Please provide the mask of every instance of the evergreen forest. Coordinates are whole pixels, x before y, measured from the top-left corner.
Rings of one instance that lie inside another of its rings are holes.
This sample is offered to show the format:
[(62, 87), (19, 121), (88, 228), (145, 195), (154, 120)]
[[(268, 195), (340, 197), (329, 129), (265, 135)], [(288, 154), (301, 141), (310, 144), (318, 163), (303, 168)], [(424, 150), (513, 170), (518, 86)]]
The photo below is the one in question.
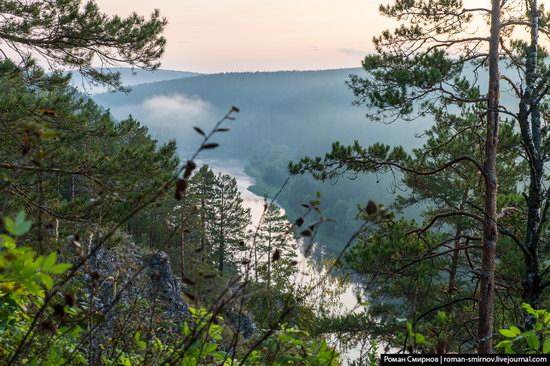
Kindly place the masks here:
[(0, 0), (0, 365), (326, 365), (375, 366), (383, 362), (383, 354), (422, 355), (473, 354), (550, 355), (550, 193), (548, 167), (550, 159), (550, 11), (538, 0), (493, 0), (476, 3), (459, 0), (391, 0), (379, 5), (379, 14), (399, 26), (371, 35), (373, 48), (355, 68), (301, 71), (207, 73), (164, 69), (161, 62), (169, 46), (169, 15), (157, 9), (148, 14), (111, 15), (95, 0)]

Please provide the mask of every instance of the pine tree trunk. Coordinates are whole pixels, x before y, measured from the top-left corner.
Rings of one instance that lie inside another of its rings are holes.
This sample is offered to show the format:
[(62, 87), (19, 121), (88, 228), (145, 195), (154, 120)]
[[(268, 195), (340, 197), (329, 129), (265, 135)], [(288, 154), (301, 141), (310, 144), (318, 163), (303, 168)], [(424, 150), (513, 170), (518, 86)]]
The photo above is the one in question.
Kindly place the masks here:
[(544, 200), (544, 153), (542, 145), (541, 124), (541, 118), (539, 106), (534, 93), (537, 81), (537, 56), (539, 33), (539, 16), (537, 1), (533, 0), (530, 3), (530, 32), (531, 40), (526, 59), (525, 91), (520, 103), (519, 123), (524, 144), (527, 148), (530, 170), (529, 195), (527, 201), (527, 229), (525, 239), (526, 254), (524, 253), (525, 268), (522, 299), (536, 308), (540, 305), (540, 299), (542, 292), (539, 268), (539, 255), (540, 233), (542, 222), (542, 208)]
[(484, 209), (485, 213), (483, 227), (483, 251), (481, 265), (481, 270), (478, 335), (478, 353), (487, 354), (493, 352), (493, 310), (495, 287), (495, 270), (496, 248), (498, 235), (497, 220), (497, 183), (496, 158), (498, 143), (498, 122), (499, 116), (498, 109), (500, 104), (499, 95), (499, 44), (500, 22), (500, 0), (492, 0), (490, 41), (489, 46), (489, 78), (488, 101), (484, 171), (485, 194), (484, 203)]
[(220, 226), (220, 230), (219, 237), (220, 235), (219, 252), (219, 272), (223, 273), (224, 269), (225, 247), (225, 237), (224, 233), (225, 217), (225, 191), (222, 185), (221, 201), (221, 205)]
[[(39, 250), (39, 254), (45, 254), (44, 242), (43, 227), (43, 209), (41, 208), (36, 212), (38, 213), (37, 220), (38, 236)], [(38, 187), (38, 200), (40, 207), (44, 207), (44, 197), (43, 180), (40, 171), (37, 175)]]
[(456, 289), (456, 276), (458, 268), (458, 265), (460, 257), (461, 245), (461, 241), (462, 229), (459, 227), (457, 227), (455, 235), (454, 245), (454, 249), (452, 257), (451, 266), (449, 272), (449, 276), (448, 291), (451, 295)]
[(76, 185), (75, 179), (75, 175), (73, 173), (71, 176), (71, 201), (74, 201), (75, 197)]
[[(450, 294), (457, 290), (456, 285), (456, 277), (460, 258), (461, 246), (461, 237), (465, 228), (459, 222), (456, 226), (455, 234), (454, 249), (452, 257), (451, 266), (449, 272), (449, 279), (448, 290)], [(462, 200), (459, 207), (460, 211), (464, 210), (468, 200), (468, 189), (465, 189), (463, 193)]]
[(180, 223), (181, 224), (180, 231), (181, 229), (180, 238), (180, 263), (181, 277), (182, 279), (186, 276), (184, 276), (185, 260), (185, 217), (184, 208), (184, 204), (182, 201)]
[(269, 228), (268, 239), (268, 254), (267, 273), (267, 285), (269, 290), (271, 287), (271, 275), (272, 255), (272, 240), (271, 236), (272, 234), (271, 229), (272, 231), (271, 224)]
[(257, 240), (255, 239), (253, 240), (254, 248), (253, 247), (254, 255), (254, 263), (255, 277), (255, 281), (258, 282), (258, 264), (257, 245)]
[(205, 249), (205, 241), (206, 231), (205, 206), (205, 202), (204, 191), (201, 196), (201, 212), (200, 216), (201, 224), (201, 228), (200, 247), (201, 253), (203, 253)]

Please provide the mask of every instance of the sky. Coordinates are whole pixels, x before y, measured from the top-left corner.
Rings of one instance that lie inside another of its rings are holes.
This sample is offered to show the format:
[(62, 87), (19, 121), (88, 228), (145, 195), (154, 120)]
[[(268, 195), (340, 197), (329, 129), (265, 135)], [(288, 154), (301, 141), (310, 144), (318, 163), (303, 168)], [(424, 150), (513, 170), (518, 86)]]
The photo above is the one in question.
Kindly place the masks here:
[[(386, 29), (393, 29), (398, 23), (378, 14), (378, 5), (392, 0), (154, 0), (95, 0), (105, 13), (125, 16), (134, 11), (141, 15), (148, 15), (157, 7), (168, 20), (169, 24), (165, 32), (168, 42), (165, 54), (162, 59), (162, 68), (167, 69), (208, 73), (236, 71), (304, 70), (360, 67), (365, 54), (373, 51), (372, 38)], [(464, 0), (465, 6), (478, 7), (489, 0)]]
[(391, 25), (390, 20), (378, 15), (379, 0), (154, 0), (96, 0), (105, 13), (124, 16), (135, 10), (139, 15), (147, 15), (157, 7), (170, 22), (164, 34), (168, 41), (166, 52), (161, 61), (163, 69), (202, 72), (288, 70), (323, 69), (351, 67), (360, 67), (362, 58), (372, 49), (372, 37)]

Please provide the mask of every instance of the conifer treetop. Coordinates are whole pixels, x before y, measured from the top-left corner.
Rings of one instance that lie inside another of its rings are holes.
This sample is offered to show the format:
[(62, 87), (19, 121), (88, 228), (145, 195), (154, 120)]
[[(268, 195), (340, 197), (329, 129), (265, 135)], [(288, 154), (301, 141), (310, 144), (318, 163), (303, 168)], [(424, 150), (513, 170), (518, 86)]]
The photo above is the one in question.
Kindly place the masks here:
[(123, 65), (154, 70), (160, 66), (159, 59), (165, 50), (166, 40), (162, 35), (167, 22), (156, 9), (148, 19), (134, 12), (128, 17), (111, 16), (101, 12), (94, 0), (84, 2), (80, 0), (50, 0), (46, 1), (34, 0), (21, 1), (15, 0), (0, 1), (0, 52), (5, 59), (11, 59), (27, 67), (31, 66), (36, 58), (45, 60), (49, 67), (54, 70), (67, 69), (76, 69), (87, 79), (94, 83), (106, 85), (118, 90), (127, 90), (122, 86), (119, 73), (110, 71), (110, 67)]

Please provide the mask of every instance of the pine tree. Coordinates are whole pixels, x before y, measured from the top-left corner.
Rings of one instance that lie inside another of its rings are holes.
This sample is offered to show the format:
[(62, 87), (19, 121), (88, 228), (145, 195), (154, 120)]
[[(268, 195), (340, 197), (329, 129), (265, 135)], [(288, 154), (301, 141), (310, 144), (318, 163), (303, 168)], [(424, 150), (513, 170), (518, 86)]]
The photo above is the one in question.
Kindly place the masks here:
[(209, 232), (210, 243), (212, 246), (217, 260), (219, 272), (223, 273), (226, 268), (226, 264), (228, 260), (232, 259), (234, 253), (244, 245), (246, 238), (246, 230), (251, 220), (250, 210), (243, 207), (243, 200), (238, 189), (237, 183), (235, 178), (229, 175), (219, 173), (216, 179), (213, 192), (212, 205), (213, 219), (207, 229)]
[[(121, 84), (119, 73), (111, 72), (110, 67), (126, 65), (150, 69), (157, 69), (166, 42), (162, 34), (166, 22), (156, 10), (148, 20), (134, 13), (128, 17), (109, 16), (101, 12), (93, 0), (84, 3), (80, 0), (28, 1), (23, 2), (9, 0), (0, 2), (0, 27), (1, 53), (4, 57), (0, 66), (0, 78), (3, 106), (0, 117), (4, 136), (11, 136), (9, 143), (3, 144), (2, 170), (22, 178), (8, 188), (1, 188), (14, 198), (6, 203), (6, 208), (24, 203), (34, 215), (38, 250), (44, 253), (45, 235), (43, 228), (51, 226), (54, 221), (63, 220), (62, 231), (74, 234), (77, 228), (97, 231), (97, 217), (106, 224), (122, 213), (119, 209), (130, 207), (138, 203), (173, 172), (175, 143), (171, 143), (159, 149), (146, 130), (131, 118), (117, 125), (110, 116), (91, 101), (75, 93), (62, 73), (67, 69), (76, 69), (86, 80), (120, 90), (129, 90)], [(47, 75), (36, 63), (37, 58), (47, 65), (53, 73)], [(142, 179), (145, 170), (151, 179)]]
[[(522, 67), (526, 54), (523, 41), (512, 40), (508, 48), (503, 39), (512, 35), (515, 29), (525, 27), (532, 33), (531, 49), (536, 51), (537, 25), (541, 12), (534, 2), (525, 3), (530, 11), (526, 12), (523, 2), (492, 0), (491, 7), (466, 8), (461, 0), (397, 0), (390, 4), (380, 6), (381, 14), (404, 22), (401, 26), (393, 31), (386, 31), (374, 38), (377, 54), (368, 55), (363, 63), (367, 76), (353, 76), (349, 83), (356, 97), (356, 103), (370, 106), (369, 116), (374, 119), (413, 119), (451, 110), (454, 106), (460, 108), (471, 108), (480, 116), (484, 129), (484, 146), (483, 163), (466, 154), (429, 172), (416, 172), (420, 175), (433, 175), (452, 168), (455, 164), (467, 162), (482, 174), (484, 182), (484, 199), (481, 218), (483, 223), (482, 235), (484, 248), (479, 276), (480, 280), (478, 350), (483, 353), (492, 352), (493, 316), (495, 285), (496, 246), (499, 233), (508, 232), (498, 228), (497, 199), (497, 157), (499, 114), (519, 117), (500, 103), (500, 81), (499, 59), (508, 59), (517, 72), (529, 77), (521, 77), (530, 85), (518, 85), (506, 77), (502, 77), (523, 100), (532, 107), (524, 109), (530, 117), (535, 105), (547, 94), (548, 88), (533, 88), (533, 73), (529, 74), (529, 67)], [(378, 144), (365, 149), (356, 144), (347, 148), (337, 144), (324, 161), (310, 159), (302, 162), (319, 173), (318, 177), (327, 178), (327, 165), (331, 170), (372, 171), (407, 170), (408, 168), (397, 163), (405, 151), (393, 150)], [(538, 132), (531, 133), (527, 123), (523, 123), (524, 146), (530, 146), (528, 136), (536, 136), (540, 131), (535, 117), (532, 124)], [(535, 251), (530, 255), (522, 243), (514, 238), (527, 259), (527, 267), (537, 268)], [(476, 16), (483, 16), (487, 22), (487, 29), (483, 34), (476, 23)], [(489, 79), (487, 83), (478, 77), (480, 68), (488, 71)], [(531, 271), (532, 286), (538, 287), (536, 273), (540, 276), (540, 271)], [(539, 98), (534, 100), (527, 91), (538, 89)], [(533, 210), (534, 224), (540, 212), (536, 203)], [(363, 150), (365, 159), (356, 159)]]
[[(95, 83), (105, 84), (120, 90), (127, 90), (121, 83), (119, 74), (110, 71), (109, 66), (126, 65), (139, 68), (156, 69), (160, 65), (158, 61), (164, 51), (166, 42), (162, 34), (167, 22), (156, 9), (148, 20), (135, 13), (126, 18), (115, 16), (109, 16), (101, 12), (95, 1), (69, 0), (55, 0), (51, 1), (33, 0), (26, 1), (12, 0), (0, 1), (0, 38), (4, 47), (10, 47), (20, 58), (19, 63), (22, 67), (32, 69), (35, 65), (33, 57), (43, 58), (52, 69), (75, 69), (86, 78)], [(1, 53), (6, 56), (6, 49)]]
[[(471, 280), (476, 279), (482, 253), (479, 246), (482, 221), (480, 215), (483, 199), (478, 193), (484, 188), (480, 173), (466, 164), (458, 164), (444, 174), (422, 176), (413, 173), (417, 171), (430, 171), (464, 154), (478, 158), (483, 155), (483, 141), (474, 127), (480, 122), (475, 114), (464, 111), (462, 115), (438, 114), (434, 126), (425, 132), (425, 143), (400, 161), (415, 171), (404, 173), (399, 188), (406, 193), (398, 197), (392, 208), (400, 214), (407, 208), (420, 206), (425, 220), (419, 227), (415, 222), (390, 216), (361, 214), (362, 218), (372, 223), (371, 228), (358, 239), (358, 243), (346, 256), (345, 264), (366, 277), (366, 286), (371, 302), (367, 310), (369, 319), (391, 316), (381, 324), (373, 324), (372, 331), (381, 336), (397, 333), (402, 325), (392, 320), (396, 318), (416, 319), (419, 315), (450, 302), (454, 305), (445, 307), (446, 320), (444, 326), (437, 317), (426, 317), (414, 325), (416, 332), (431, 336), (421, 347), (422, 351), (438, 353), (457, 349), (465, 334), (475, 334), (475, 298), (477, 289)], [(499, 138), (503, 151), (497, 166), (500, 175), (499, 198), (502, 202), (512, 202), (519, 197), (517, 182), (526, 176), (527, 165), (518, 161), (521, 154), (518, 136), (511, 123), (505, 121), (500, 128)], [(515, 248), (508, 237), (498, 240), (504, 251), (499, 252), (497, 278), (501, 281), (520, 282), (522, 277), (510, 270), (511, 264), (503, 249)], [(513, 299), (503, 299), (495, 308), (508, 319), (513, 318)], [(401, 347), (404, 343), (397, 341), (396, 347)]]
[(199, 251), (204, 252), (208, 246), (208, 233), (214, 213), (213, 215), (212, 207), (214, 194), (214, 189), (216, 182), (216, 176), (206, 163), (197, 172), (194, 176), (191, 182), (191, 191), (197, 198), (198, 212), (200, 239)]
[(268, 288), (274, 287), (281, 291), (288, 290), (295, 267), (292, 262), (296, 257), (296, 244), (292, 234), (292, 228), (285, 214), (281, 212), (281, 208), (274, 203), (266, 204), (267, 208), (264, 212), (256, 240), (255, 257), (256, 266), (259, 265), (259, 269), (260, 278), (266, 283)]
[(180, 236), (180, 240), (179, 244), (180, 250), (179, 254), (182, 277), (193, 277), (194, 271), (188, 267), (199, 264), (195, 262), (196, 253), (200, 258), (200, 262), (204, 262), (205, 253), (213, 248), (209, 244), (208, 229), (212, 224), (214, 219), (213, 204), (214, 189), (216, 182), (216, 178), (209, 166), (205, 164), (191, 177), (188, 183), (189, 185), (184, 198), (176, 208), (173, 220), (179, 228)]
[[(109, 226), (114, 224), (133, 207), (156, 194), (165, 181), (173, 176), (177, 163), (174, 142), (159, 147), (146, 128), (132, 118), (117, 122), (91, 100), (79, 96), (68, 84), (68, 78), (57, 75), (44, 75), (41, 71), (34, 74), (35, 86), (28, 86), (26, 80), (28, 76), (10, 62), (0, 63), (0, 74), (7, 75), (0, 78), (0, 100), (2, 104), (0, 111), (0, 133), (14, 138), (4, 140), (0, 148), (0, 170), (6, 179), (0, 189), (5, 200), (3, 204), (5, 212), (17, 211), (22, 207), (28, 207), (28, 213), (36, 223), (32, 233), (36, 235), (37, 248), (42, 254), (47, 248), (47, 238), (46, 227), (53, 221), (58, 220), (59, 237), (98, 230), (97, 225)], [(144, 222), (140, 226), (142, 234), (146, 228), (152, 228), (159, 220)]]

